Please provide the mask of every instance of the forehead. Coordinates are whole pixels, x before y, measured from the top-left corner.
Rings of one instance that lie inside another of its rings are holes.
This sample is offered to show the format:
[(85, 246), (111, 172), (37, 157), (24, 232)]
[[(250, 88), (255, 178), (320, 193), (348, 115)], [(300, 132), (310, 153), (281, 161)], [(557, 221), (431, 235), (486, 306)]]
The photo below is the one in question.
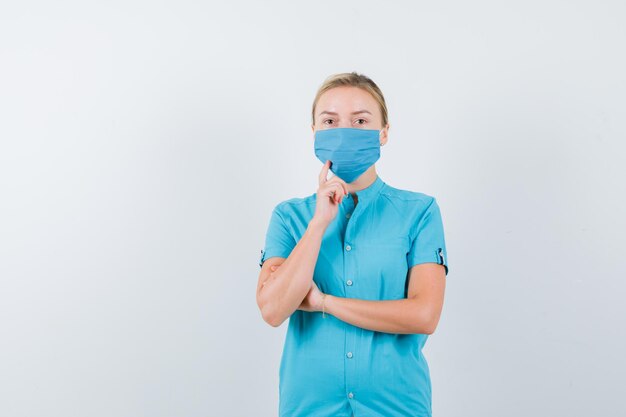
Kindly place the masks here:
[(370, 110), (373, 114), (378, 105), (373, 96), (368, 92), (358, 87), (348, 86), (342, 86), (333, 88), (323, 93), (320, 97), (316, 106), (316, 114), (325, 111), (333, 111), (337, 112), (346, 111), (352, 111), (356, 109), (365, 109)]

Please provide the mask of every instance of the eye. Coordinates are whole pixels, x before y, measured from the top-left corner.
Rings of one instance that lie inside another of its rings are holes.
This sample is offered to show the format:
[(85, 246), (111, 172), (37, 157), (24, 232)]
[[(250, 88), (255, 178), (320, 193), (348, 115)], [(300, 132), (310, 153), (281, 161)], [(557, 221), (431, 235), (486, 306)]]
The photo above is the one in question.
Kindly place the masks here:
[(331, 119), (326, 119), (321, 123), (325, 124), (329, 124), (331, 123), (326, 123), (330, 121), (330, 122), (334, 121)]
[(362, 121), (362, 123), (357, 123), (359, 124), (363, 124), (367, 122), (366, 119), (364, 119), (360, 118), (362, 119), (357, 119), (357, 122)]

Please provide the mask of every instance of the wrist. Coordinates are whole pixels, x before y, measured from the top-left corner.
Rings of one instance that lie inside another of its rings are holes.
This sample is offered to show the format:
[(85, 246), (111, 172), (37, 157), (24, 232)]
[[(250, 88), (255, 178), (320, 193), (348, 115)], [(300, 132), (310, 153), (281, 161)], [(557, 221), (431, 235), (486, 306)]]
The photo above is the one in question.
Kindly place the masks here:
[(324, 299), (323, 297), (322, 303), (320, 303), (321, 307), (320, 311), (321, 311), (323, 315), (333, 314), (331, 312), (331, 308), (333, 304), (335, 298), (336, 297), (330, 294), (324, 294)]
[(328, 226), (328, 224), (322, 220), (314, 216), (309, 223), (308, 228), (310, 230), (319, 232), (324, 233), (325, 230)]
[(329, 295), (324, 293), (321, 293), (320, 298), (318, 302), (315, 307), (317, 312), (322, 312), (323, 316), (324, 317), (327, 312), (326, 302)]

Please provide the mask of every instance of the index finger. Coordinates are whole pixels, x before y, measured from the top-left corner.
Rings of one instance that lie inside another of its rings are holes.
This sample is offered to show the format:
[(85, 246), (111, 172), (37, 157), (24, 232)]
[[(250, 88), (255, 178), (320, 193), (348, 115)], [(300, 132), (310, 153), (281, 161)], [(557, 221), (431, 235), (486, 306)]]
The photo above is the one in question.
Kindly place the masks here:
[(327, 160), (321, 170), (318, 178), (319, 182), (319, 185), (321, 185), (327, 181), (328, 172), (330, 165), (331, 160)]
[(335, 175), (334, 177), (329, 180), (330, 181), (339, 183), (342, 187), (344, 191), (345, 196), (346, 195), (349, 193), (348, 190), (347, 183), (342, 179)]

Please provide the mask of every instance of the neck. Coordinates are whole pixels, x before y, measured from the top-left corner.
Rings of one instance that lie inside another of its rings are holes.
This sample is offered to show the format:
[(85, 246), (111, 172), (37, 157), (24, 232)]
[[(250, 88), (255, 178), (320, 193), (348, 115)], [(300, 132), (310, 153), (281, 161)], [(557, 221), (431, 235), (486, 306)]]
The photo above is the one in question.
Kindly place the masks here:
[(368, 187), (373, 184), (377, 177), (378, 176), (374, 165), (372, 165), (360, 176), (356, 180), (352, 182), (347, 184), (347, 188), (349, 193), (353, 196), (356, 203), (358, 197), (354, 193)]
[(347, 184), (348, 192), (351, 193), (362, 190), (362, 189), (366, 188), (372, 184), (377, 179), (377, 174), (375, 169), (375, 165), (373, 165), (369, 168), (360, 176), (354, 181)]

